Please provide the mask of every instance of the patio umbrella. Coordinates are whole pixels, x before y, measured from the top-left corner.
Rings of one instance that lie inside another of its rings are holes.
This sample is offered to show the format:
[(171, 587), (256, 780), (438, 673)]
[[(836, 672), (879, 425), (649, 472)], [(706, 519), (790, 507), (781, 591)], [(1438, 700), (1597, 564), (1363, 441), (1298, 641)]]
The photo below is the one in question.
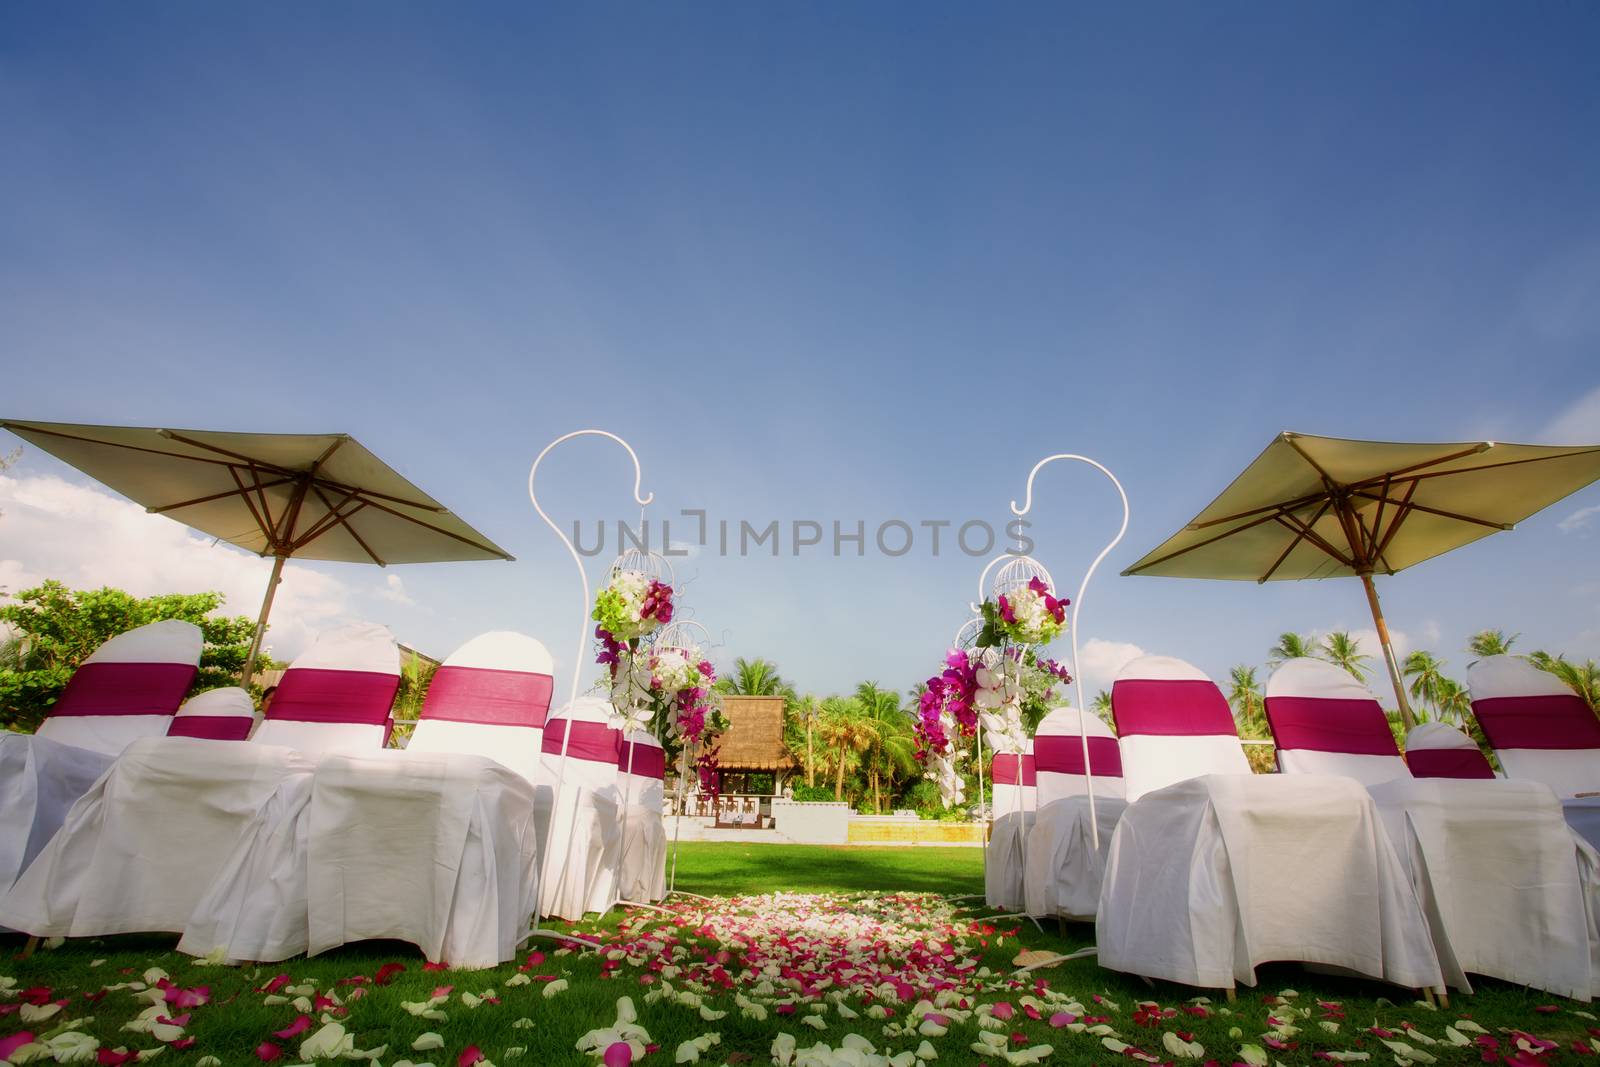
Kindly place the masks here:
[(252, 675), (276, 589), (287, 558), (379, 564), (513, 558), (345, 434), (261, 434), (0, 420), (1, 426), (156, 513), (166, 515), (214, 537), (275, 560), (242, 677), (247, 684)]
[(1357, 576), (1363, 583), (1403, 720), (1411, 726), (1412, 718), (1373, 580), (1374, 573), (1391, 574), (1502, 530), (1510, 530), (1518, 522), (1600, 478), (1600, 446), (1549, 446), (1477, 442), (1451, 443), (1386, 443), (1322, 437), (1285, 431), (1279, 435), (1197, 518), (1122, 573), (1138, 575), (1265, 581)]

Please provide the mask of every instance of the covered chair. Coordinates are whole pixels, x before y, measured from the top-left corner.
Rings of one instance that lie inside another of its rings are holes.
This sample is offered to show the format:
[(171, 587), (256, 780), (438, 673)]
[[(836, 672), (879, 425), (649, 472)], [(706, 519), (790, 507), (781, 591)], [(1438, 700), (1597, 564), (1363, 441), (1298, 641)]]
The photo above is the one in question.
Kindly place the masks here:
[(357, 623), (320, 635), (313, 645), (294, 660), (281, 679), (273, 699), (253, 738), (258, 744), (288, 746), (312, 754), (339, 751), (377, 749), (383, 747), (389, 713), (400, 683), (400, 656), (397, 643), (387, 627), (369, 623)]
[(1032, 738), (1023, 754), (995, 753), (990, 763), (989, 774), (992, 787), (990, 837), (985, 855), (985, 900), (989, 907), (1014, 910), (1023, 908), (1023, 866), (1026, 836), (1034, 821), (1036, 782)]
[(203, 634), (198, 626), (178, 619), (146, 624), (112, 638), (95, 650), (78, 668), (36, 735), (114, 757), (136, 739), (164, 734), (196, 675), (203, 648)]
[(242, 741), (247, 739), (256, 722), (255, 710), (247, 692), (239, 687), (223, 687), (203, 692), (185, 702), (178, 710), (167, 730), (167, 736), (220, 740)]
[(1410, 773), (1418, 778), (1492, 779), (1496, 777), (1493, 769), (1475, 742), (1458, 728), (1442, 722), (1431, 722), (1417, 725), (1406, 736), (1405, 757)]
[(614, 714), (609, 702), (599, 697), (581, 697), (548, 718), (542, 742), (543, 755), (537, 778), (541, 863), (541, 913), (576, 921), (591, 911), (605, 912), (617, 898), (617, 873), (621, 841), (621, 819), (618, 765), (622, 752), (622, 731), (610, 725)]
[(1274, 960), (1321, 964), (1412, 988), (1442, 988), (1442, 977), (1422, 911), (1372, 800), (1358, 783), (1343, 777), (1253, 775), (1238, 742), (1231, 712), (1219, 688), (1197, 668), (1171, 657), (1145, 656), (1127, 664), (1113, 684), (1112, 699), (1130, 801), (1114, 832), (1099, 904), (1096, 937), (1102, 966), (1196, 986), (1254, 985), (1257, 965)]
[(618, 896), (621, 901), (648, 903), (659, 901), (667, 895), (665, 869), (667, 839), (663, 816), (664, 802), (665, 753), (659, 741), (646, 730), (634, 730), (623, 744), (618, 763), (618, 782), (622, 815)]
[(549, 711), (553, 684), (553, 659), (543, 644), (528, 635), (507, 631), (494, 631), (475, 637), (452, 653), (433, 674), (420, 715), (406, 751), (463, 753), (491, 757), (531, 782), (537, 777), (545, 721)]
[(406, 751), (329, 752), (319, 761), (309, 792), (253, 828), (234, 851), (217, 883), (192, 915), (179, 949), (201, 956), (220, 950), (229, 959), (277, 960), (306, 951), (314, 954), (354, 941), (387, 937), (415, 943), (431, 961), (486, 968), (511, 959), (533, 911), (538, 876), (533, 783), (521, 773), (537, 749), (550, 695), (550, 655), (538, 641), (520, 634), (499, 631), (474, 638), (444, 661), (431, 682), (416, 733)]
[[(1106, 859), (1117, 823), (1126, 807), (1121, 757), (1116, 737), (1097, 715), (1084, 718), (1081, 726), (1088, 736), (1089, 764), (1085, 766), (1078, 710), (1061, 706), (1049, 712), (1039, 726), (1033, 744), (1037, 786), (1037, 812), (1027, 838), (1023, 885), (1026, 911), (1032, 915), (1093, 921), (1097, 910)], [(1099, 849), (1095, 848), (1090, 824), (1087, 770), (1093, 770), (1092, 783), (1100, 837)]]
[(153, 737), (134, 742), (70, 810), (63, 825), (0, 901), (0, 924), (38, 936), (93, 936), (137, 932), (180, 932), (240, 836), (281, 791), (309, 783), (311, 761), (293, 749), (248, 743), (227, 744), (187, 737)]
[(1595, 942), (1587, 898), (1598, 862), (1592, 849), (1567, 830), (1555, 794), (1539, 783), (1499, 780), (1415, 779), (1401, 757), (1380, 704), (1367, 688), (1344, 670), (1324, 661), (1303, 658), (1286, 661), (1269, 679), (1264, 703), (1287, 776), (1309, 765), (1334, 773), (1343, 765), (1368, 787), (1421, 902), (1447, 982), (1469, 991), (1468, 973), (1486, 975), (1587, 1001), (1596, 982), (1590, 955)]
[(115, 756), (135, 739), (165, 734), (196, 674), (203, 649), (203, 635), (196, 625), (182, 620), (166, 620), (141, 626), (108, 639), (80, 665), (34, 735), (0, 731), (0, 888), (8, 887), (62, 825), (69, 809), (110, 766)]
[(1467, 677), (1474, 714), (1509, 779), (1541, 782), (1560, 797), (1567, 822), (1593, 845), (1600, 849), (1600, 721), (1584, 701), (1557, 677), (1516, 656), (1504, 655), (1483, 658), (1468, 668)]

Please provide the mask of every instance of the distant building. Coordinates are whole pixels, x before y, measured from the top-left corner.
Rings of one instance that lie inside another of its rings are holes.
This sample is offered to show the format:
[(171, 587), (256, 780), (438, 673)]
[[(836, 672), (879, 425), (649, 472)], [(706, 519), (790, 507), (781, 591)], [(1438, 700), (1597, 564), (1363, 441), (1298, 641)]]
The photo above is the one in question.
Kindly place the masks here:
[(780, 696), (730, 696), (723, 697), (723, 706), (730, 723), (718, 741), (718, 769), (721, 793), (775, 795), (782, 791), (784, 778), (798, 766), (784, 742), (784, 698)]

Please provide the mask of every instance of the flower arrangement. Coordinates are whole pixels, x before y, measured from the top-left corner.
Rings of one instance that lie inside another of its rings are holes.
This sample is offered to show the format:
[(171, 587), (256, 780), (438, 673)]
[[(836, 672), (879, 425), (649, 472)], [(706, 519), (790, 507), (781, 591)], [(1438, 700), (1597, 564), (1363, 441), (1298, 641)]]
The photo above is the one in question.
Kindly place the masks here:
[(635, 648), (624, 646), (612, 666), (611, 702), (616, 715), (616, 725), (626, 730), (647, 729), (663, 740), (695, 746), (708, 734), (726, 729), (726, 719), (711, 688), (716, 676), (714, 666), (694, 647)]
[(1005, 641), (1026, 645), (1047, 644), (1061, 634), (1066, 622), (1066, 607), (1071, 603), (1068, 599), (1055, 597), (1049, 586), (1036, 575), (1026, 585), (998, 595), (995, 601), (986, 601), (982, 606), (985, 626), (979, 641), (980, 646), (993, 646)]
[(598, 623), (596, 634), (604, 646), (597, 662), (615, 664), (620, 645), (630, 645), (673, 619), (673, 587), (640, 571), (634, 570), (619, 570), (614, 573), (608, 585), (599, 592), (591, 617)]

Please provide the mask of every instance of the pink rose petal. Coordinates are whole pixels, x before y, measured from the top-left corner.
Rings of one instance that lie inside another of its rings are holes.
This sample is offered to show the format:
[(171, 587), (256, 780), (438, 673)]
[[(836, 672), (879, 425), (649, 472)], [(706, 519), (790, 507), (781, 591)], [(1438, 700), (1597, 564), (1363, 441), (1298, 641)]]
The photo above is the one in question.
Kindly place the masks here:
[(290, 1039), (295, 1037), (311, 1028), (313, 1021), (310, 1015), (301, 1014), (288, 1028), (274, 1032), (273, 1036), (283, 1039)]
[(16, 1049), (33, 1042), (34, 1034), (28, 1031), (22, 1031), (0, 1039), (0, 1060), (6, 1060)]
[(255, 1054), (261, 1061), (271, 1063), (282, 1057), (282, 1049), (277, 1045), (271, 1042), (262, 1042), (255, 1050)]
[(614, 1042), (605, 1049), (602, 1060), (604, 1067), (629, 1067), (634, 1062), (631, 1047), (625, 1042)]

